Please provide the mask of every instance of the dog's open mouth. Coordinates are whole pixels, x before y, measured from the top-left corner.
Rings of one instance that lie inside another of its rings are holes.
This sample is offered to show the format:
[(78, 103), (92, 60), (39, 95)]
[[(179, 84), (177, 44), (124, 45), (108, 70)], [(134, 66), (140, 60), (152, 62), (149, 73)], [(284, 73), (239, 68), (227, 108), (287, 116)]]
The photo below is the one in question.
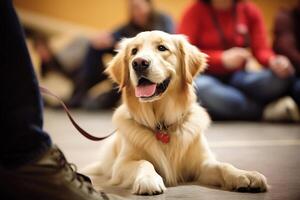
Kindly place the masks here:
[(171, 79), (169, 78), (165, 79), (162, 83), (154, 83), (147, 79), (143, 77), (139, 79), (137, 87), (135, 89), (135, 93), (136, 97), (142, 98), (145, 99), (150, 98), (156, 96), (158, 96), (164, 92), (165, 92), (168, 87), (169, 84)]

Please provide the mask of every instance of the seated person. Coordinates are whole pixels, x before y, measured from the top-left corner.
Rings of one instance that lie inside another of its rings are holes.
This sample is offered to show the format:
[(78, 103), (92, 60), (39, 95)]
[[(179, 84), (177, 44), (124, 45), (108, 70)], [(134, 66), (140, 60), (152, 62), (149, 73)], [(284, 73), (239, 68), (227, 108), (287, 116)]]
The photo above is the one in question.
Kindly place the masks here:
[(296, 73), (296, 77), (292, 85), (291, 93), (293, 98), (300, 107), (300, 28), (299, 24), (300, 18), (300, 0), (297, 6), (293, 9), (289, 11), (287, 10), (283, 10), (279, 12), (276, 18), (274, 31), (275, 35), (274, 40), (274, 48), (275, 52), (279, 53), (288, 57), (292, 63), (295, 69)]
[[(85, 99), (88, 89), (107, 78), (107, 77), (103, 72), (105, 68), (102, 58), (104, 54), (108, 53), (110, 54), (114, 54), (114, 50), (117, 42), (126, 37), (133, 37), (140, 32), (152, 30), (161, 30), (170, 33), (174, 32), (174, 27), (171, 18), (155, 10), (151, 0), (129, 0), (129, 21), (124, 25), (118, 28), (111, 33), (106, 33), (104, 32), (96, 36), (91, 42), (89, 46), (85, 61), (81, 66), (81, 70), (79, 74), (78, 81), (76, 81), (74, 93), (69, 103), (70, 107), (77, 107), (82, 105), (82, 103)], [(99, 96), (99, 97), (94, 103), (95, 105), (91, 108), (109, 108), (115, 105), (118, 100), (120, 95), (115, 88), (109, 92)]]
[[(252, 3), (247, 1), (229, 0), (200, 0), (193, 3), (185, 12), (177, 32), (187, 35), (191, 43), (208, 55), (208, 68), (206, 74), (200, 76), (195, 80), (197, 93), (199, 100), (211, 115), (213, 119), (224, 120), (260, 120), (264, 114), (264, 109), (267, 104), (285, 95), (288, 89), (290, 78), (294, 72), (293, 68), (288, 59), (284, 56), (274, 54), (274, 53), (267, 43), (267, 35), (260, 10)], [(249, 72), (245, 70), (245, 65), (247, 61), (254, 57), (264, 68), (258, 72)]]

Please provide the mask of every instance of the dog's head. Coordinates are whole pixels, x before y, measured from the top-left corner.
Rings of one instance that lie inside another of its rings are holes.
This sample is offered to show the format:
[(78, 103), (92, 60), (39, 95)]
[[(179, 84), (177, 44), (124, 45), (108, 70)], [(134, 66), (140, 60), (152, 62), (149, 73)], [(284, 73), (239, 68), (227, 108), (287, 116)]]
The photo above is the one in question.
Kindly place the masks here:
[(111, 77), (116, 82), (119, 84), (120, 89), (131, 87), (134, 92), (136, 97), (142, 102), (146, 101), (150, 102), (155, 101), (160, 99), (170, 90), (191, 84), (194, 76), (205, 69), (206, 63), (206, 55), (202, 53), (188, 42), (184, 36), (180, 35), (172, 35), (159, 31), (152, 31), (150, 32), (143, 32), (132, 38), (122, 40), (119, 45), (119, 49), (117, 54), (110, 63), (106, 71)]

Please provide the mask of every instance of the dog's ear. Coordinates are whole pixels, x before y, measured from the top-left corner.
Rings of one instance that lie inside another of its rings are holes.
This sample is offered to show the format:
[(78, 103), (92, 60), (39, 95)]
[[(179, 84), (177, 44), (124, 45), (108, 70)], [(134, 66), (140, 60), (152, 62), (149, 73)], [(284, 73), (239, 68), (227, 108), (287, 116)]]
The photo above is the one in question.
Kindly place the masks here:
[(120, 90), (125, 87), (129, 79), (129, 72), (127, 60), (127, 47), (130, 40), (131, 39), (124, 38), (126, 39), (123, 39), (119, 42), (117, 50), (117, 53), (113, 58), (108, 64), (108, 66), (105, 71), (105, 73), (109, 75), (113, 81), (117, 83), (119, 86), (119, 90)]
[(181, 35), (175, 35), (181, 59), (181, 68), (183, 77), (186, 82), (191, 84), (193, 80), (193, 79), (198, 73), (202, 72), (206, 69), (207, 63), (207, 55), (203, 53), (196, 47), (190, 44), (185, 36)]

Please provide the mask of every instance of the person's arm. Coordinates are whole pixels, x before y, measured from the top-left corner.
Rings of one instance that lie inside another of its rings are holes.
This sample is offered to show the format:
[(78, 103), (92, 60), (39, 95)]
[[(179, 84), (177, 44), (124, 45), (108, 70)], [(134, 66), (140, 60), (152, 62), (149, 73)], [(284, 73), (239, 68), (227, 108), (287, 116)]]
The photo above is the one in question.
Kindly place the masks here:
[(274, 56), (274, 54), (268, 43), (267, 33), (266, 30), (262, 15), (259, 9), (252, 3), (247, 3), (245, 6), (245, 12), (248, 19), (251, 44), (251, 50), (256, 59), (263, 65), (266, 67), (270, 64), (269, 63), (270, 59)]
[(120, 27), (113, 31), (112, 36), (113, 37), (115, 42), (117, 42), (121, 40), (123, 38), (127, 36), (125, 36), (126, 34), (124, 33), (127, 33), (126, 28), (128, 26), (124, 26)]
[(214, 74), (226, 74), (230, 71), (228, 69), (224, 67), (222, 60), (222, 58), (223, 50), (208, 50), (202, 49), (201, 51), (206, 54), (208, 55), (208, 64), (209, 66), (207, 70), (211, 73)]
[(246, 49), (244, 48), (237, 47), (233, 47), (224, 51), (220, 50), (204, 50), (204, 53), (205, 52), (212, 57), (211, 61), (209, 63), (211, 67), (207, 69), (212, 73), (217, 74), (226, 74), (226, 73), (235, 71), (239, 70), (244, 67), (247, 60), (248, 59), (252, 57), (251, 53)]
[(287, 13), (283, 11), (279, 13), (278, 14), (275, 19), (274, 31), (275, 35), (274, 42), (274, 50), (278, 53), (287, 56), (298, 70), (300, 70), (300, 53), (296, 45), (296, 38), (294, 33), (292, 21), (288, 13)]

